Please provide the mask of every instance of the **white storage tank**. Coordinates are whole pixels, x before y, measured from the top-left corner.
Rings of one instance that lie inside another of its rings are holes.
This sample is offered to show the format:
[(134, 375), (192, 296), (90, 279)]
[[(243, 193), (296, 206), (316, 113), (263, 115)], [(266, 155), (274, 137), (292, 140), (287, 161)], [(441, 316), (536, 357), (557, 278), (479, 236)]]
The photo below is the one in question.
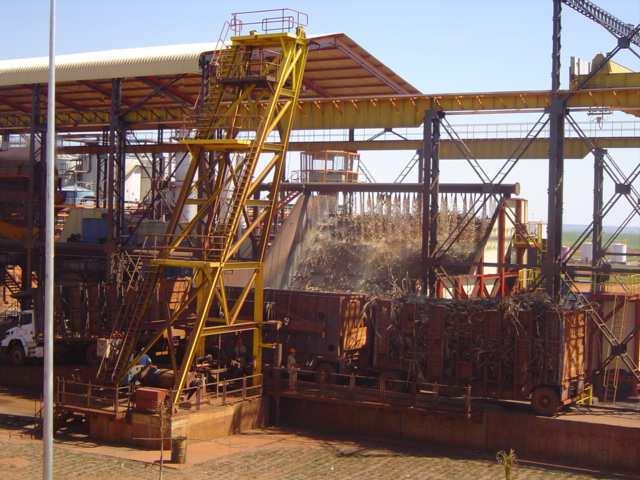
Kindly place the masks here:
[(574, 256), (574, 260), (579, 260), (586, 263), (591, 263), (593, 257), (592, 252), (592, 242), (584, 242), (580, 247), (577, 256)]
[(611, 263), (623, 264), (627, 264), (627, 245), (624, 243), (613, 243), (610, 249), (611, 254), (607, 257)]
[(529, 234), (544, 239), (548, 238), (547, 235), (547, 226), (546, 222), (532, 220), (527, 222), (527, 227)]

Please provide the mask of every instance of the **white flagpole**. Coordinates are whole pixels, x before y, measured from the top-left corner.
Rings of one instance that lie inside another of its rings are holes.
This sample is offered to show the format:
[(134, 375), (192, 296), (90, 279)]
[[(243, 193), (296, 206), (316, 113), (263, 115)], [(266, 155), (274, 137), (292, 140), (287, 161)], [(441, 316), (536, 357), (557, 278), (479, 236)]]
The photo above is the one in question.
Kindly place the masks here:
[(54, 258), (54, 204), (56, 135), (55, 122), (55, 0), (50, 0), (49, 65), (48, 89), (47, 126), (46, 155), (45, 238), (44, 319), (44, 375), (43, 384), (44, 388), (43, 435), (43, 480), (52, 480), (53, 476), (53, 352), (54, 323), (53, 306)]

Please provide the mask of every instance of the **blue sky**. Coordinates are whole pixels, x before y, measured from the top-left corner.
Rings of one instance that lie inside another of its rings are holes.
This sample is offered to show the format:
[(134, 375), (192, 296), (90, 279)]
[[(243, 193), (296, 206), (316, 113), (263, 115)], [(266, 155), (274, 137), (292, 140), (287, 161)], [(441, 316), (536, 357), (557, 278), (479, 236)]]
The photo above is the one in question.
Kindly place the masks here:
[[(286, 6), (308, 12), (310, 19), (309, 34), (345, 32), (424, 93), (539, 89), (548, 89), (550, 82), (551, 0), (475, 0), (369, 1), (299, 0)], [(222, 24), (231, 12), (284, 6), (265, 1), (185, 0), (178, 1), (160, 0), (58, 0), (58, 54), (117, 48), (211, 41), (216, 40)], [(3, 1), (3, 27), (0, 31), (0, 59), (47, 55), (48, 0)], [(570, 55), (590, 59), (598, 52), (605, 52), (613, 47), (614, 39), (603, 29), (565, 7), (563, 38), (563, 82), (567, 81)], [(567, 165), (565, 223), (586, 223), (590, 218), (592, 160), (569, 161)], [(546, 170), (544, 162), (528, 161), (517, 167), (508, 181), (521, 182), (523, 196), (529, 198), (531, 217), (545, 218)], [(411, 152), (364, 153), (363, 157), (378, 180), (391, 180), (411, 156)], [(640, 23), (640, 0), (597, 0), (598, 4), (627, 22)], [(443, 167), (443, 181), (469, 181), (474, 179), (471, 170), (461, 168), (458, 162), (446, 162)], [(617, 160), (628, 168), (640, 159), (640, 151), (611, 151)], [(482, 119), (452, 118), (451, 123), (519, 121), (528, 117), (492, 117)], [(640, 61), (627, 53), (617, 60), (640, 71)], [(626, 215), (622, 210), (613, 213), (606, 224), (614, 224)]]

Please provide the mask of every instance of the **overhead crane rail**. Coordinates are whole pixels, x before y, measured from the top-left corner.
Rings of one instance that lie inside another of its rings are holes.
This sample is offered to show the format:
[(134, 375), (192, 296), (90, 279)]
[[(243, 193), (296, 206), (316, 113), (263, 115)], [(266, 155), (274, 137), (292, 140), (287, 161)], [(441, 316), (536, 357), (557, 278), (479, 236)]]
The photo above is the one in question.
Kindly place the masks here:
[[(425, 95), (394, 95), (301, 99), (297, 101), (298, 107), (293, 130), (327, 129), (416, 127), (422, 123), (425, 111), (434, 106), (439, 110), (472, 114), (523, 111), (542, 111), (548, 108), (550, 91), (528, 91), (464, 93)], [(640, 85), (622, 87), (596, 88), (584, 89), (573, 93), (567, 103), (569, 108), (599, 108), (634, 113), (640, 110)], [(138, 109), (125, 112), (121, 118), (132, 130), (147, 130), (158, 126), (182, 128), (189, 109), (184, 107), (142, 106)], [(108, 109), (95, 109), (87, 112), (63, 111), (56, 113), (56, 124), (59, 131), (95, 131), (110, 125), (110, 113)], [(0, 116), (0, 131), (20, 133), (28, 132), (31, 118), (27, 112)], [(568, 95), (569, 90), (560, 92)]]
[[(290, 135), (290, 150), (304, 150), (301, 145), (320, 145), (325, 146), (331, 144), (357, 144), (360, 149), (414, 149), (414, 145), (421, 146), (422, 140), (422, 128), (412, 127), (389, 129), (383, 132), (373, 129), (341, 129), (319, 130), (293, 130)], [(590, 138), (597, 139), (603, 148), (620, 148), (640, 146), (640, 141), (634, 139), (640, 138), (640, 120), (607, 120), (603, 121), (578, 121), (581, 130)], [(505, 141), (524, 138), (534, 124), (530, 122), (493, 122), (489, 123), (456, 123), (451, 125), (461, 138), (468, 140), (489, 141)], [(140, 131), (127, 141), (127, 152), (134, 154), (187, 151), (186, 145), (178, 142), (157, 143), (157, 131)], [(110, 152), (108, 146), (99, 144), (101, 135), (89, 133), (84, 135), (75, 133), (60, 136), (61, 145), (58, 150), (61, 154), (102, 154)], [(577, 139), (581, 137), (572, 129), (566, 128), (566, 139)], [(547, 125), (541, 131), (539, 138), (544, 139), (548, 138), (549, 130)], [(271, 136), (268, 141), (277, 141), (277, 137)], [(375, 133), (381, 133), (374, 139), (370, 139)], [(16, 147), (28, 145), (24, 143)]]

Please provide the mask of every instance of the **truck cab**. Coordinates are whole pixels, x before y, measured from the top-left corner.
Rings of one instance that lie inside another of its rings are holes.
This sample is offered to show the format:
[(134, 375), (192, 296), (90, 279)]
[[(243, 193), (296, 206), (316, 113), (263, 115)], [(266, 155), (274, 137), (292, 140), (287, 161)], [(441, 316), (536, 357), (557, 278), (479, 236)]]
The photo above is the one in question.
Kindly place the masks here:
[(24, 310), (16, 312), (7, 312), (0, 320), (0, 350), (8, 359), (11, 364), (16, 365), (23, 364), (26, 358), (43, 358), (43, 343), (39, 340), (35, 323), (33, 310)]

